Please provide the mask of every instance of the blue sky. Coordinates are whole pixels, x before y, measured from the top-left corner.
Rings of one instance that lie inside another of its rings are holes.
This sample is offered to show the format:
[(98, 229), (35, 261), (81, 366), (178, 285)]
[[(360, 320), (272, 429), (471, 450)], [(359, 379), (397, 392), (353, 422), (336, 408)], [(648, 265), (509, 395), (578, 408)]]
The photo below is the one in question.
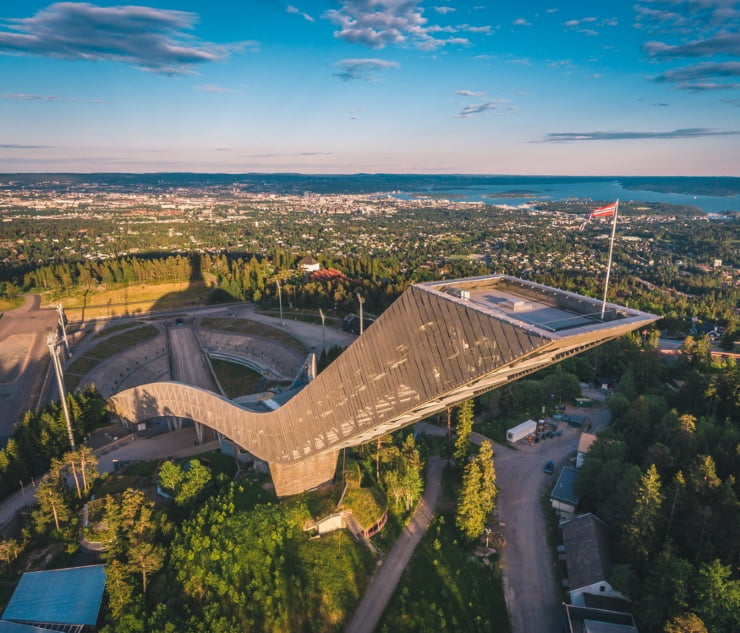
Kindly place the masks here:
[(214, 172), (293, 171), (308, 173), (383, 172), (602, 175), (740, 175), (740, 2), (732, 0), (666, 0), (537, 2), (380, 0), (254, 0), (194, 2), (162, 0), (133, 4), (3, 0), (0, 10), (0, 171), (181, 171)]

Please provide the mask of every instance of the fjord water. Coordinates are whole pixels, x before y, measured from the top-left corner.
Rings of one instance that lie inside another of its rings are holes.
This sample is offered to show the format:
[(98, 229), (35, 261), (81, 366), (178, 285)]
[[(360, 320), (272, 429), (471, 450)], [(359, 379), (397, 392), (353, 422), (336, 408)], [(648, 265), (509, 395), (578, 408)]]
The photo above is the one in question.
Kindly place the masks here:
[(740, 196), (696, 195), (625, 188), (618, 180), (569, 180), (565, 182), (559, 182), (548, 179), (527, 178), (526, 182), (514, 181), (467, 186), (459, 188), (442, 188), (432, 187), (428, 189), (396, 194), (398, 198), (411, 198), (421, 195), (429, 195), (439, 199), (448, 195), (453, 199), (463, 201), (481, 201), (488, 204), (516, 206), (545, 201), (561, 201), (571, 199), (588, 199), (598, 202), (608, 202), (618, 199), (622, 201), (647, 202), (694, 206), (708, 213), (720, 213), (726, 211), (740, 211)]

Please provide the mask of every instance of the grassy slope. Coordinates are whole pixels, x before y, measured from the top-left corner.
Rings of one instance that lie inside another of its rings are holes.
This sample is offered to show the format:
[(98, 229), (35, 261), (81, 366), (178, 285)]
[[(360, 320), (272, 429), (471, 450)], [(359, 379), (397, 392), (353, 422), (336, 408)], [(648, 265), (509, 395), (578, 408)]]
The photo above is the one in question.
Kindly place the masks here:
[(63, 304), (70, 321), (82, 320), (84, 310), (84, 319), (105, 318), (143, 313), (154, 310), (166, 310), (206, 304), (212, 289), (203, 282), (181, 282), (152, 285), (134, 285), (107, 290), (86, 292), (76, 292), (63, 297), (44, 296), (44, 301), (53, 306), (60, 300)]

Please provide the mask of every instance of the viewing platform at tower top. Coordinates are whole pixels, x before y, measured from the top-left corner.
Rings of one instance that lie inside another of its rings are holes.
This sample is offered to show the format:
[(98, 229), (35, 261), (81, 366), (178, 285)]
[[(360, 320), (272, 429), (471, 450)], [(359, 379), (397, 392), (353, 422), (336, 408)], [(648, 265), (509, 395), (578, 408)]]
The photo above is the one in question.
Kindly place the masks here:
[(602, 320), (602, 301), (506, 275), (485, 276), (447, 281), (437, 281), (418, 284), (417, 287), (473, 308), (494, 318), (546, 334), (548, 338), (575, 334), (579, 329), (592, 330), (608, 324), (613, 325), (615, 321), (632, 322), (638, 322), (652, 316), (640, 311), (608, 303)]

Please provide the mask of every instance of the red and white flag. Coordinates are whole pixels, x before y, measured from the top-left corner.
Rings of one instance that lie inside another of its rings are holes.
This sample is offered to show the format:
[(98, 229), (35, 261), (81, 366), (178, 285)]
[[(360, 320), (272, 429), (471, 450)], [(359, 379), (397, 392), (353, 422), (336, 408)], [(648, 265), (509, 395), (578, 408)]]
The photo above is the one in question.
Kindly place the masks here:
[(589, 215), (587, 219), (580, 225), (579, 230), (582, 231), (589, 222), (596, 218), (611, 217), (615, 215), (617, 211), (618, 202), (615, 202), (608, 205), (592, 210)]
[(607, 217), (613, 216), (616, 212), (617, 206), (617, 202), (592, 210), (590, 214), (588, 219), (591, 220), (594, 218)]

